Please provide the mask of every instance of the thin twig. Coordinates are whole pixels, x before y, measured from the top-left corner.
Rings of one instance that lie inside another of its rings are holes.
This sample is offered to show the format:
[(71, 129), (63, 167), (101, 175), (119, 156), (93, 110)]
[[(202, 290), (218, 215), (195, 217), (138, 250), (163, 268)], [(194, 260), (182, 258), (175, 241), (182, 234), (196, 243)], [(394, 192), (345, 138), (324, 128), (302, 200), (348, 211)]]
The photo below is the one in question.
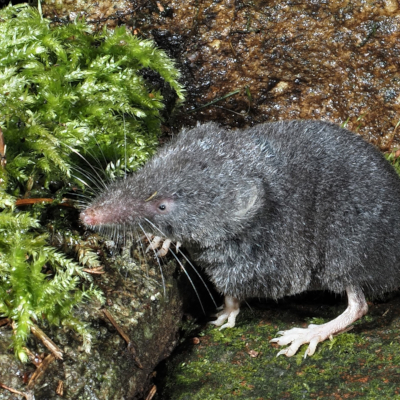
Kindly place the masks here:
[(9, 387), (5, 385), (0, 382), (0, 387), (7, 390), (11, 392), (22, 396), (26, 398), (24, 399), (30, 400), (34, 400), (34, 396), (30, 393), (27, 393), (21, 392), (15, 389)]
[(31, 326), (31, 332), (40, 340), (41, 340), (45, 347), (47, 347), (49, 351), (53, 354), (55, 358), (59, 359), (63, 359), (63, 353), (59, 347), (37, 326), (33, 323)]
[(35, 371), (32, 375), (28, 383), (27, 387), (28, 389), (32, 389), (36, 382), (44, 373), (49, 366), (56, 358), (53, 354), (50, 354), (45, 357), (43, 361)]
[(24, 347), (24, 349), (26, 352), (31, 363), (33, 363), (37, 369), (40, 365), (41, 365), (43, 361), (41, 357), (37, 355), (36, 355), (30, 351), (31, 350), (26, 347)]
[(102, 265), (97, 267), (89, 268), (84, 268), (83, 271), (90, 274), (104, 274), (105, 272)]
[(186, 111), (188, 113), (192, 113), (209, 106), (214, 104), (224, 99), (232, 96), (241, 92), (241, 89), (237, 89), (237, 90), (231, 92), (223, 96), (196, 108), (192, 110)]
[(107, 318), (125, 341), (127, 344), (127, 348), (132, 355), (135, 362), (137, 366), (141, 369), (143, 369), (143, 367), (138, 357), (137, 358), (135, 347), (132, 341), (131, 341), (129, 337), (118, 324), (115, 320), (111, 314), (107, 309), (103, 309), (102, 311)]
[(146, 400), (152, 400), (152, 399), (156, 393), (157, 392), (157, 388), (156, 385), (153, 385), (149, 392), (149, 393), (146, 398)]
[(0, 166), (4, 169), (7, 162), (6, 157), (6, 145), (4, 141), (4, 138), (3, 133), (1, 127), (0, 129)]
[(103, 309), (102, 311), (109, 320), (111, 323), (121, 336), (126, 342), (128, 345), (131, 341), (129, 337), (117, 323), (111, 314), (107, 309)]
[[(54, 202), (54, 199), (50, 198), (29, 198), (27, 199), (18, 199), (16, 202), (16, 206), (20, 206), (31, 205), (39, 203), (50, 203)], [(65, 199), (61, 199), (63, 200), (57, 205), (68, 207), (75, 207), (71, 200), (66, 198)]]
[(62, 380), (59, 380), (58, 383), (56, 390), (56, 394), (60, 396), (63, 396), (64, 384)]

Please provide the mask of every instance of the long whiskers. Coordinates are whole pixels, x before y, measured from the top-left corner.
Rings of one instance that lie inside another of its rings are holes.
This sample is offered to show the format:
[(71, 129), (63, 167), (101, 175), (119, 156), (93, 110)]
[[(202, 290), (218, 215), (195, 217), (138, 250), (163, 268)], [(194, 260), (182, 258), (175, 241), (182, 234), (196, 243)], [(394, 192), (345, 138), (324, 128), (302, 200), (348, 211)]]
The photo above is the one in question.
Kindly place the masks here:
[[(166, 293), (165, 278), (163, 273), (161, 264), (158, 256), (157, 255), (156, 251), (153, 249), (157, 263), (159, 267), (162, 280), (164, 295), (164, 297), (166, 297)], [(150, 238), (140, 223), (139, 226), (143, 233), (149, 241), (151, 240)]]
[[(180, 252), (185, 259), (192, 268), (192, 269), (197, 275), (206, 289), (215, 306), (216, 307), (218, 306), (217, 305), (213, 296), (212, 295), (210, 290), (201, 275), (198, 271), (185, 255), (184, 255), (181, 250)], [(149, 220), (146, 217), (145, 221), (148, 223), (156, 230), (165, 238), (167, 237), (158, 227)], [(176, 254), (170, 249), (169, 250), (174, 256), (176, 259)]]
[[(194, 283), (186, 269), (175, 253), (170, 248), (169, 250), (170, 252), (173, 256), (184, 272), (192, 287), (198, 299), (203, 312), (206, 315), (205, 310), (199, 294), (196, 288)], [(161, 265), (159, 261), (159, 258), (155, 249), (152, 249), (154, 253), (160, 268), (162, 277), (164, 280), (163, 274), (161, 269)], [(145, 236), (150, 243), (151, 239), (148, 235), (140, 223), (139, 225)]]
[(69, 148), (71, 152), (75, 153), (77, 155), (83, 160), (87, 163), (90, 168), (94, 173), (97, 178), (97, 180), (100, 184), (100, 187), (103, 189), (107, 189), (107, 185), (105, 184), (104, 180), (100, 175), (94, 166), (88, 162), (88, 160), (80, 153), (76, 150), (70, 146), (64, 143), (65, 146)]
[[(210, 297), (214, 304), (215, 308), (217, 308), (218, 307), (216, 302), (209, 288), (205, 282), (201, 275), (197, 270), (192, 263), (185, 254), (181, 251), (179, 252), (186, 261), (192, 268), (193, 270), (197, 275), (200, 279), (208, 293)], [(173, 253), (173, 252), (170, 248), (171, 253)]]
[[(104, 179), (100, 180), (98, 177), (91, 174), (86, 170), (85, 169), (78, 166), (72, 166), (73, 171), (74, 170), (84, 177), (86, 180), (83, 179), (77, 176), (76, 174), (72, 175), (75, 178), (81, 182), (85, 187), (90, 189), (91, 190), (93, 194), (95, 194), (95, 190), (87, 183), (90, 182), (96, 189), (98, 191), (104, 190), (106, 188), (106, 184), (104, 183)], [(99, 172), (98, 175), (100, 175)]]
[(169, 250), (170, 252), (178, 263), (184, 272), (191, 284), (198, 299), (204, 315), (206, 315), (206, 313), (199, 294), (191, 278), (183, 264), (179, 259), (175, 253), (175, 252), (170, 249)]

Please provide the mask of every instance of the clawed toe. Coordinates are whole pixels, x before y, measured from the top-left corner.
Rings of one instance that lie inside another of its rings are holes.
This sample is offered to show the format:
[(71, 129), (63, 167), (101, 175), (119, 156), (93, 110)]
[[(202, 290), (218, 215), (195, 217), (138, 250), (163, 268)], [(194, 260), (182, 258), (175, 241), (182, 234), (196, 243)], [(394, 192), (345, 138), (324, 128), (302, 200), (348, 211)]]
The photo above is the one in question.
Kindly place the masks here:
[(276, 343), (280, 346), (290, 345), (288, 347), (279, 351), (277, 355), (278, 356), (283, 354), (289, 357), (293, 356), (303, 344), (309, 344), (309, 345), (304, 355), (305, 358), (314, 354), (318, 343), (322, 342), (329, 336), (326, 325), (310, 325), (306, 328), (295, 328), (285, 331), (279, 331), (277, 334), (282, 336), (270, 340), (271, 343)]

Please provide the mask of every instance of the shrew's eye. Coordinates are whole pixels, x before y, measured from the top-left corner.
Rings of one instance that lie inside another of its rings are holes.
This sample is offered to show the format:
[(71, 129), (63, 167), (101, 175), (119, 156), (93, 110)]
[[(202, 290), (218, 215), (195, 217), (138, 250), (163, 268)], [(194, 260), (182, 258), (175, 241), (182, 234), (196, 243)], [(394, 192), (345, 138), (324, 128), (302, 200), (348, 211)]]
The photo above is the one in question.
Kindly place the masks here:
[(174, 207), (174, 203), (172, 199), (166, 198), (162, 198), (164, 199), (160, 199), (152, 205), (154, 211), (153, 212), (163, 215), (169, 214), (173, 209)]

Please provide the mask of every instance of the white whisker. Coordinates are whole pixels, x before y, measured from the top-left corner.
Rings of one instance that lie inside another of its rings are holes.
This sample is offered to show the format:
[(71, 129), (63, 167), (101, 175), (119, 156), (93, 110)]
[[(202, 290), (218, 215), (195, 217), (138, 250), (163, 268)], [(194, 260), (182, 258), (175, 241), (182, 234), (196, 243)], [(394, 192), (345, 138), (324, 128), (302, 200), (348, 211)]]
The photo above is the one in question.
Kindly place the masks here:
[[(182, 251), (180, 251), (180, 253), (185, 259), (192, 268), (192, 269), (197, 275), (206, 289), (215, 306), (216, 307), (218, 306), (217, 305), (214, 298), (211, 293), (211, 292), (206, 283), (199, 272), (197, 270)], [(163, 237), (166, 238), (167, 236), (156, 226), (149, 220), (146, 217), (146, 222), (150, 224), (153, 228), (160, 232)], [(177, 260), (179, 262), (176, 255), (172, 250), (173, 249), (169, 249), (169, 250), (174, 256)], [(191, 282), (192, 283), (191, 279), (188, 277)]]
[[(164, 297), (166, 297), (166, 288), (164, 275), (162, 269), (161, 262), (160, 264), (159, 258), (157, 255), (156, 251), (154, 251), (155, 257), (159, 266), (160, 271), (162, 279), (163, 289), (164, 293)], [(141, 229), (143, 233), (149, 241), (149, 239), (147, 233), (146, 233), (141, 224), (139, 224), (139, 226)]]

